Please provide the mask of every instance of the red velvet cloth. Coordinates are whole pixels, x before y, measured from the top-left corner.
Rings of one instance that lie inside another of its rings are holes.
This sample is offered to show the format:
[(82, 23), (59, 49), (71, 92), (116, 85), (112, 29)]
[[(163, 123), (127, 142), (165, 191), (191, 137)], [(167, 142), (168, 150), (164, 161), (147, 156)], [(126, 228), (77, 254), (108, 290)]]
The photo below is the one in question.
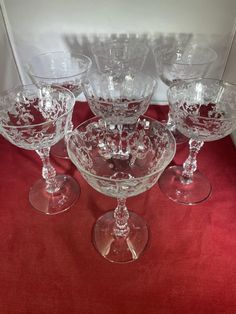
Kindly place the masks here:
[[(236, 151), (230, 137), (205, 144), (198, 157), (198, 165), (200, 170), (207, 175), (213, 186), (212, 194), (208, 201), (194, 206), (186, 206), (174, 203), (161, 193), (157, 184), (150, 190), (138, 196), (128, 199), (128, 208), (143, 216), (150, 227), (150, 240), (146, 251), (137, 261), (127, 264), (112, 264), (98, 254), (91, 243), (91, 229), (96, 219), (103, 213), (116, 205), (116, 201), (93, 190), (82, 178), (71, 162), (51, 158), (59, 173), (69, 173), (77, 179), (81, 186), (81, 194), (78, 203), (65, 213), (54, 216), (46, 216), (31, 208), (28, 199), (29, 188), (41, 174), (41, 163), (35, 152), (23, 150), (14, 146), (1, 137), (0, 142), (1, 159), (0, 214), (0, 313), (49, 314), (156, 314), (179, 313), (183, 314), (216, 313), (236, 314)], [(76, 104), (76, 116), (81, 121), (91, 116), (86, 103)], [(181, 164), (189, 152), (187, 145), (183, 145), (178, 149), (174, 162)], [(161, 119), (160, 106), (150, 106), (148, 115)]]

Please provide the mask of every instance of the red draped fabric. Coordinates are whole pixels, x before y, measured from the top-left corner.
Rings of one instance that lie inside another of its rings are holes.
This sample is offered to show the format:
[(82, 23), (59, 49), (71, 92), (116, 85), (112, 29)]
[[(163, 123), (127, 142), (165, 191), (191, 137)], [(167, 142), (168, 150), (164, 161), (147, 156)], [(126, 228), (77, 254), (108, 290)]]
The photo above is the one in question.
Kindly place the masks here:
[[(46, 216), (31, 208), (28, 199), (29, 188), (41, 174), (41, 163), (35, 152), (17, 148), (1, 137), (0, 142), (0, 314), (58, 314), (156, 314), (179, 313), (183, 314), (216, 313), (236, 313), (236, 150), (229, 136), (222, 140), (206, 143), (198, 155), (198, 167), (211, 181), (213, 188), (211, 197), (204, 203), (193, 206), (187, 206), (174, 203), (161, 193), (157, 184), (150, 190), (138, 196), (128, 199), (127, 204), (129, 209), (143, 216), (150, 227), (150, 241), (144, 254), (136, 262), (125, 264), (113, 264), (101, 257), (95, 250), (91, 241), (91, 230), (96, 219), (102, 214), (115, 206), (117, 201), (93, 190), (82, 178), (71, 162), (54, 158), (51, 159), (58, 172), (71, 174), (79, 181), (81, 188), (81, 195), (76, 205), (65, 213), (54, 216)], [(86, 103), (76, 104), (75, 115), (78, 121), (86, 120), (91, 114)], [(158, 106), (151, 106), (146, 115), (162, 120), (166, 108)], [(188, 154), (188, 145), (182, 145), (178, 149), (173, 162), (180, 165)]]

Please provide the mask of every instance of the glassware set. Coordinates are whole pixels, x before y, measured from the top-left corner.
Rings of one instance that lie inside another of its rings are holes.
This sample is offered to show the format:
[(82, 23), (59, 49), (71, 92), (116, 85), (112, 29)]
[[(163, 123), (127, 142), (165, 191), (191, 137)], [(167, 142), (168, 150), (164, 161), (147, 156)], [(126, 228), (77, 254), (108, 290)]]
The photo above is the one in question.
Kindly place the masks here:
[[(42, 175), (43, 179), (37, 181), (29, 191), (29, 200), (32, 206), (42, 212), (51, 215), (61, 213), (74, 205), (80, 194), (79, 184), (69, 175), (57, 175), (49, 160), (50, 148), (55, 156), (70, 159), (85, 180), (96, 190), (103, 194), (117, 199), (117, 207), (101, 216), (94, 224), (92, 239), (94, 246), (103, 257), (112, 262), (122, 263), (136, 260), (144, 250), (149, 240), (149, 232), (147, 224), (141, 216), (127, 209), (126, 199), (144, 192), (153, 187), (158, 181), (160, 189), (173, 201), (186, 204), (196, 204), (207, 199), (211, 192), (211, 184), (197, 169), (196, 155), (205, 141), (217, 140), (231, 133), (236, 127), (236, 86), (219, 80), (202, 78), (210, 64), (216, 60), (216, 53), (210, 48), (192, 47), (184, 51), (164, 48), (155, 48), (154, 53), (158, 75), (169, 86), (167, 95), (170, 108), (169, 118), (166, 125), (144, 115), (147, 110), (156, 87), (156, 79), (141, 71), (149, 50), (144, 43), (110, 40), (103, 43), (94, 43), (92, 50), (97, 69), (91, 69), (92, 62), (89, 57), (62, 52), (47, 53), (35, 57), (27, 64), (27, 71), (34, 84), (13, 89), (0, 95), (0, 133), (13, 144), (24, 149), (35, 150), (43, 162)], [(95, 117), (73, 128), (72, 115), (76, 99), (82, 91)], [(166, 168), (175, 155), (177, 136), (176, 130), (189, 140), (190, 150), (189, 156), (182, 166), (173, 166)]]

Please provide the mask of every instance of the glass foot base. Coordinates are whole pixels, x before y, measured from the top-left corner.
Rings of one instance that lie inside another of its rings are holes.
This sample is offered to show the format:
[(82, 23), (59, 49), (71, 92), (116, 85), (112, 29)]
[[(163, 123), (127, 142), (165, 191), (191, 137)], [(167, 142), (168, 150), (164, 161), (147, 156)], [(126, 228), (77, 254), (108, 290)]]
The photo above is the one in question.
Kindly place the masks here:
[(211, 185), (206, 177), (198, 171), (194, 172), (191, 182), (187, 182), (182, 176), (183, 167), (179, 166), (173, 166), (166, 169), (161, 176), (158, 182), (161, 190), (167, 197), (176, 202), (189, 205), (192, 205), (200, 203), (206, 200), (210, 196), (211, 192)]
[(52, 215), (58, 214), (63, 212), (67, 210), (72, 206), (73, 206), (78, 199), (80, 194), (80, 189), (79, 185), (75, 179), (70, 176), (64, 175), (56, 175), (56, 179), (58, 183), (61, 187), (59, 191), (55, 193), (47, 193), (46, 188), (45, 180), (41, 179), (35, 182), (30, 191), (29, 196), (29, 200), (32, 206), (36, 209), (45, 214)]
[(148, 242), (149, 234), (147, 225), (143, 218), (132, 212), (129, 212), (129, 218), (128, 223), (130, 230), (128, 235), (123, 237), (116, 237), (114, 233), (115, 221), (113, 216), (115, 211), (110, 211), (105, 214), (99, 218), (95, 224), (93, 231), (93, 242), (95, 247), (102, 256), (108, 260), (112, 262), (121, 263), (125, 263), (134, 261), (138, 259), (140, 255), (144, 250)]
[(64, 138), (61, 140), (53, 146), (51, 147), (50, 151), (51, 155), (58, 158), (69, 159), (69, 158), (66, 145)]

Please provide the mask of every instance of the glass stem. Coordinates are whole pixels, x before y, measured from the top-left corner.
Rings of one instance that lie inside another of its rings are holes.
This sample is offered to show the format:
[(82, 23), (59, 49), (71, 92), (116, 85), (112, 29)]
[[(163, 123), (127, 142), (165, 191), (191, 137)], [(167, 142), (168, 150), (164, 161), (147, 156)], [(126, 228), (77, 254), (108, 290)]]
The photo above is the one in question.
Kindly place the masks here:
[(204, 143), (204, 142), (192, 139), (190, 139), (189, 142), (189, 146), (190, 152), (188, 157), (185, 161), (183, 165), (183, 169), (182, 176), (184, 177), (185, 181), (185, 183), (191, 183), (193, 174), (197, 169), (197, 155)]
[(65, 141), (66, 143), (68, 139), (73, 130), (74, 126), (72, 120), (73, 119), (68, 119), (68, 120), (65, 130)]
[(122, 137), (123, 125), (122, 124), (118, 124), (117, 127), (117, 128), (119, 132), (119, 143), (118, 145), (119, 153), (123, 154), (122, 153)]
[(167, 128), (171, 131), (175, 131), (176, 127), (175, 124), (171, 111), (171, 109), (169, 109), (167, 123), (166, 122)]
[(74, 126), (72, 121), (71, 118), (68, 122), (67, 133), (71, 133), (73, 130)]
[(56, 177), (56, 173), (55, 168), (51, 165), (49, 156), (50, 152), (50, 148), (43, 148), (41, 149), (36, 151), (40, 157), (42, 161), (43, 165), (42, 170), (42, 176), (44, 179), (46, 183), (46, 191), (50, 193), (54, 193), (58, 191), (60, 188), (55, 178)]
[(124, 198), (118, 198), (117, 200), (118, 204), (115, 210), (114, 211), (115, 226), (114, 229), (115, 236), (120, 237), (125, 237), (128, 235), (129, 231), (130, 230), (128, 225), (129, 213), (126, 206), (126, 199)]

